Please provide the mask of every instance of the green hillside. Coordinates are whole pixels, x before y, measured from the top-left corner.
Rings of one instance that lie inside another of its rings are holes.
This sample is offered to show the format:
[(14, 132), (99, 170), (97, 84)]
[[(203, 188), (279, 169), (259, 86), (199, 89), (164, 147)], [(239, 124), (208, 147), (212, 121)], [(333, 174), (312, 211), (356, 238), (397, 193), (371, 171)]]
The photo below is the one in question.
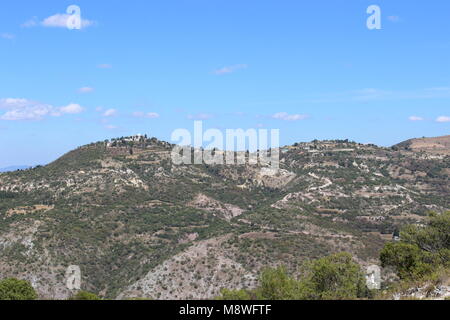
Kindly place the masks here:
[(446, 155), (418, 153), (402, 148), (383, 148), (346, 141), (318, 141), (297, 144), (282, 149), (280, 171), (249, 165), (235, 166), (173, 165), (170, 158), (171, 144), (142, 137), (138, 139), (123, 138), (91, 144), (72, 151), (49, 165), (27, 170), (0, 174), (0, 278), (15, 277), (31, 281), (42, 298), (68, 298), (72, 293), (65, 287), (65, 272), (69, 265), (79, 265), (82, 273), (82, 288), (108, 298), (147, 297), (156, 299), (209, 298), (217, 296), (222, 288), (236, 289), (256, 287), (258, 274), (264, 267), (284, 265), (293, 273), (307, 259), (344, 251), (352, 253), (362, 265), (378, 263), (379, 251), (401, 225), (423, 221), (429, 211), (442, 212), (450, 208), (450, 157)]

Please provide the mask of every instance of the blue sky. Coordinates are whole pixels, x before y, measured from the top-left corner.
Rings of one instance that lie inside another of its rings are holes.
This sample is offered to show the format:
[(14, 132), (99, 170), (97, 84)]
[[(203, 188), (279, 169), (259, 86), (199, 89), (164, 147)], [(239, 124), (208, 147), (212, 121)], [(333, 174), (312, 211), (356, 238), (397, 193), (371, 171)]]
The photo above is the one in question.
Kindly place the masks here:
[[(360, 142), (390, 145), (408, 138), (450, 134), (450, 2), (446, 0), (414, 1), (317, 0), (313, 1), (285, 0), (202, 0), (54, 1), (4, 0), (0, 7), (0, 167), (21, 164), (45, 164), (77, 146), (113, 137), (143, 133), (169, 141), (173, 130), (180, 128), (192, 129), (194, 119), (203, 119), (205, 128), (279, 128), (282, 144), (319, 139), (348, 138)], [(70, 30), (64, 26), (66, 9), (73, 4), (80, 6), (83, 25), (82, 30)], [(366, 8), (373, 4), (381, 8), (382, 30), (368, 30)]]

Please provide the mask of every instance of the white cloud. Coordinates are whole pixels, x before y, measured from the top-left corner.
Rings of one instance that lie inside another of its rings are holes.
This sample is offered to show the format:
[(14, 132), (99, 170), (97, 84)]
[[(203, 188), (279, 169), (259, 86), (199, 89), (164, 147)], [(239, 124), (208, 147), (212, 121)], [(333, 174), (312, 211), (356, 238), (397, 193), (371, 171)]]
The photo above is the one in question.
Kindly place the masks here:
[[(47, 27), (52, 27), (67, 28), (67, 22), (71, 15), (65, 14), (56, 14), (51, 16), (44, 19), (41, 23), (42, 26)], [(94, 21), (87, 20), (85, 19), (81, 19), (81, 28), (85, 28), (94, 25)]]
[(134, 117), (141, 118), (146, 118), (153, 119), (158, 118), (161, 116), (157, 113), (153, 112), (146, 113), (142, 112), (135, 112), (132, 114)]
[(424, 119), (423, 117), (415, 116), (410, 116), (408, 119), (411, 121), (423, 121)]
[(80, 93), (90, 93), (94, 91), (94, 88), (90, 87), (81, 87), (83, 88), (79, 88), (78, 91)]
[(97, 68), (104, 69), (108, 69), (112, 68), (112, 65), (110, 64), (101, 64), (97, 65)]
[(149, 113), (147, 113), (146, 117), (151, 118), (158, 118), (161, 116), (157, 113), (151, 112)]
[(248, 68), (248, 65), (244, 64), (237, 64), (239, 65), (227, 66), (223, 67), (214, 71), (214, 74), (219, 75), (221, 75), (233, 73), (239, 70), (245, 69)]
[(188, 119), (193, 120), (205, 120), (213, 118), (213, 116), (212, 114), (202, 113), (198, 113), (200, 114), (188, 115)]
[(302, 114), (289, 114), (285, 112), (280, 112), (273, 115), (272, 118), (287, 121), (294, 121), (303, 120), (307, 118), (309, 116)]
[(1, 32), (0, 37), (4, 39), (11, 40), (15, 38), (15, 35), (10, 33), (2, 33)]
[(111, 117), (116, 115), (117, 114), (117, 110), (115, 109), (109, 109), (107, 110), (103, 113), (104, 118), (105, 117)]
[(7, 98), (5, 99), (0, 99), (0, 108), (3, 109), (14, 108), (18, 107), (22, 107), (26, 106), (29, 102), (29, 100), (21, 98)]
[(349, 101), (356, 101), (360, 102), (375, 101), (411, 100), (422, 99), (435, 99), (450, 98), (450, 87), (437, 87), (433, 88), (428, 88), (403, 91), (391, 91), (371, 88), (367, 89), (357, 90), (349, 92), (338, 93), (325, 95), (324, 97), (311, 100), (298, 101), (295, 103), (333, 103)]
[(436, 119), (437, 122), (442, 123), (450, 122), (450, 116), (441, 116)]
[(110, 124), (106, 125), (105, 124), (105, 128), (109, 130), (113, 130), (118, 129), (118, 127), (114, 125)]
[(78, 114), (84, 111), (84, 108), (77, 104), (72, 103), (68, 105), (63, 107), (60, 107), (59, 110), (62, 114)]
[(23, 120), (39, 120), (43, 119), (46, 115), (52, 115), (52, 107), (48, 105), (37, 105), (19, 109), (13, 109), (3, 114), (0, 118), (2, 120), (14, 121)]
[(33, 18), (27, 21), (20, 26), (26, 28), (30, 27), (33, 27), (38, 25), (38, 21), (37, 17), (33, 17)]
[(0, 116), (0, 120), (16, 121), (23, 120), (41, 120), (47, 116), (57, 117), (66, 114), (77, 114), (83, 112), (84, 108), (77, 104), (72, 103), (66, 106), (59, 107), (55, 107), (49, 104), (42, 103), (26, 99), (7, 98), (5, 99), (0, 99), (0, 109), (7, 110), (4, 114)]
[(367, 88), (363, 89), (354, 91), (354, 93), (353, 100), (360, 101), (365, 101), (381, 99), (390, 95), (391, 94), (390, 92), (374, 88)]
[[(34, 17), (21, 25), (21, 26), (26, 28), (39, 26), (48, 27), (63, 28), (67, 28), (67, 21), (71, 15), (67, 14), (59, 14), (59, 13), (48, 17), (41, 21), (39, 21), (37, 17)], [(95, 21), (85, 19), (81, 19), (81, 29), (86, 28), (95, 24)]]
[(306, 96), (301, 99), (284, 100), (258, 101), (251, 104), (254, 106), (263, 106), (272, 105), (277, 106), (282, 105), (317, 104), (323, 104), (351, 102), (385, 101), (421, 100), (436, 99), (450, 99), (450, 87), (443, 86), (441, 87), (433, 87), (401, 91), (397, 90), (393, 90), (389, 91), (380, 89), (372, 88), (340, 92), (330, 92), (317, 95)]

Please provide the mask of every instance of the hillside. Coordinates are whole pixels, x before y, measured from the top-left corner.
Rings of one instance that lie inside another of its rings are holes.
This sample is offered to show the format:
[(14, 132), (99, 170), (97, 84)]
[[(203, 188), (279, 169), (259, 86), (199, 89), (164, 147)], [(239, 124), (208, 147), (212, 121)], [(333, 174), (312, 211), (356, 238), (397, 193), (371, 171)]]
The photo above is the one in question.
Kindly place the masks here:
[(20, 170), (24, 170), (30, 168), (31, 168), (31, 166), (19, 165), (17, 166), (11, 166), (3, 168), (0, 168), (0, 173), (7, 172), (15, 171)]
[(49, 165), (28, 170), (0, 174), (0, 277), (13, 276), (31, 281), (43, 298), (66, 298), (72, 293), (65, 287), (65, 272), (69, 265), (79, 265), (82, 273), (82, 288), (109, 298), (146, 297), (157, 299), (213, 298), (222, 287), (237, 288), (254, 286), (261, 267), (285, 264), (294, 272), (305, 259), (321, 257), (333, 252), (349, 251), (364, 265), (376, 263), (379, 250), (401, 224), (420, 222), (430, 210), (441, 212), (450, 208), (450, 157), (447, 151), (439, 155), (417, 153), (403, 147), (383, 148), (346, 141), (318, 141), (296, 144), (282, 149), (280, 171), (249, 165), (233, 166), (173, 165), (170, 158), (171, 144), (141, 137), (94, 143), (74, 150)]
[(423, 152), (435, 154), (439, 154), (450, 155), (450, 135), (447, 136), (445, 136), (430, 138), (423, 138), (411, 139), (403, 142), (395, 146), (393, 146), (403, 150), (408, 150), (416, 152)]

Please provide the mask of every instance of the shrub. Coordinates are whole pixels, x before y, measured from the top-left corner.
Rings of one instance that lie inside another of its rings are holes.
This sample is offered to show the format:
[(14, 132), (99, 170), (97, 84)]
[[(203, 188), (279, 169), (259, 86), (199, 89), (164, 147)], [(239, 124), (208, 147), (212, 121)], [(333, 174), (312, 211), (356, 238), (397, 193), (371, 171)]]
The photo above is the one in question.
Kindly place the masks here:
[(256, 294), (258, 299), (265, 300), (294, 300), (299, 298), (299, 285), (297, 281), (289, 276), (286, 271), (285, 267), (279, 267), (275, 269), (269, 268), (264, 270), (261, 274), (260, 279), (260, 287), (256, 290)]
[(217, 300), (251, 300), (252, 298), (251, 292), (244, 290), (236, 290), (222, 289), (221, 292), (221, 296), (218, 297)]
[(71, 300), (102, 300), (95, 294), (90, 292), (84, 291), (79, 291), (79, 292), (74, 295), (74, 296), (69, 299)]
[(224, 300), (247, 300), (255, 297), (261, 300), (331, 300), (354, 299), (368, 297), (369, 291), (366, 286), (365, 276), (360, 267), (357, 263), (353, 262), (352, 257), (349, 253), (340, 253), (312, 261), (304, 265), (303, 276), (299, 281), (289, 275), (284, 267), (272, 268), (264, 269), (260, 276), (260, 283), (259, 287), (252, 291), (238, 290), (229, 290), (225, 289), (221, 291), (221, 296), (217, 299)]
[(8, 278), (0, 281), (0, 300), (34, 300), (38, 297), (36, 292), (29, 282), (24, 280), (20, 280), (12, 278)]
[(400, 243), (387, 243), (380, 253), (380, 258), (383, 267), (391, 266), (394, 267), (400, 279), (415, 279), (423, 276), (432, 270), (432, 266), (424, 261), (426, 256), (418, 246), (411, 244), (399, 242)]
[(306, 267), (306, 278), (300, 284), (300, 290), (302, 298), (310, 300), (346, 300), (366, 297), (368, 293), (365, 276), (360, 267), (357, 263), (353, 262), (352, 257), (349, 253), (340, 253), (329, 256), (310, 262)]
[(394, 267), (398, 275), (402, 279), (414, 280), (422, 278), (440, 267), (448, 268), (450, 259), (450, 212), (439, 214), (433, 213), (429, 215), (426, 225), (407, 225), (401, 232), (401, 242), (395, 242), (387, 243), (380, 253), (380, 258), (383, 267), (390, 266)]

